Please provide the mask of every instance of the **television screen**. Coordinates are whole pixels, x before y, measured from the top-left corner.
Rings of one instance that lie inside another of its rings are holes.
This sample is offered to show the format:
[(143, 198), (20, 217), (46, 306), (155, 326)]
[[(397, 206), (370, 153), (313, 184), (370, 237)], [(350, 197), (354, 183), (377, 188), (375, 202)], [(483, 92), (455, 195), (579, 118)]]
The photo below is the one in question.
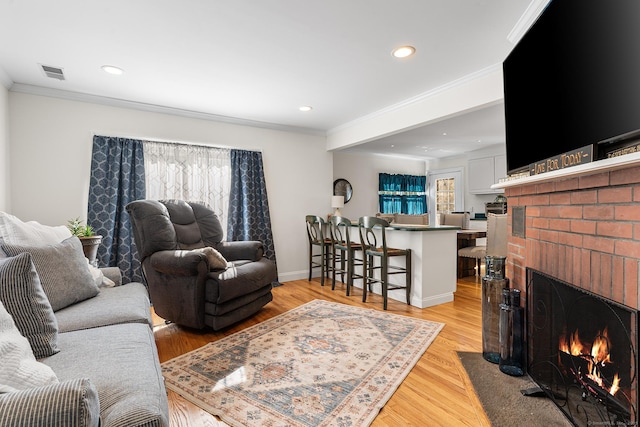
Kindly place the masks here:
[(540, 16), (503, 62), (507, 167), (509, 174), (527, 169), (530, 164), (582, 147), (594, 144), (611, 144), (636, 136), (640, 129), (640, 0), (552, 0)]

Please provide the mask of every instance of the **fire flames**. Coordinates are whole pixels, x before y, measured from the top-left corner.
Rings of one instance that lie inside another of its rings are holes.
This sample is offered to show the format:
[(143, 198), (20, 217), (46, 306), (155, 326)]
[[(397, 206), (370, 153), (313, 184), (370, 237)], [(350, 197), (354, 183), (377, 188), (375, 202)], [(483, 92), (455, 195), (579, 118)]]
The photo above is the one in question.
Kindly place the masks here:
[(606, 328), (597, 334), (589, 350), (588, 345), (580, 339), (578, 330), (571, 334), (568, 341), (565, 336), (560, 337), (559, 350), (563, 352), (587, 361), (587, 365), (586, 372), (576, 372), (576, 374), (585, 376), (611, 395), (614, 396), (620, 387), (620, 379), (617, 373), (614, 375), (613, 379), (610, 383), (601, 375), (601, 369), (606, 365), (613, 364), (610, 357), (610, 353), (608, 333)]

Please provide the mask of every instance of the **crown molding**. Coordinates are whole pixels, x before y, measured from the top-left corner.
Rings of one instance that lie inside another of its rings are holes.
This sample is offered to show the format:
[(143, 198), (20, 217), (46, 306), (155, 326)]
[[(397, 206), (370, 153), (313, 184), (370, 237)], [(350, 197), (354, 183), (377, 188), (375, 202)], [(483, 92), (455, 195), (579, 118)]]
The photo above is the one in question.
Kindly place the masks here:
[(3, 68), (0, 65), (0, 85), (4, 86), (8, 90), (15, 84)]
[(550, 2), (552, 0), (532, 0), (528, 7), (507, 36), (507, 38), (511, 43), (516, 44), (531, 26)]
[[(10, 86), (10, 91), (20, 93), (43, 96), (67, 100), (131, 109), (148, 112), (165, 114), (189, 118), (219, 122), (237, 125), (268, 129), (281, 131), (314, 135), (325, 136), (325, 132), (314, 129), (304, 128), (250, 120), (175, 108), (120, 99), (63, 90), (19, 83), (15, 83)], [(0, 83), (2, 81), (0, 72)]]

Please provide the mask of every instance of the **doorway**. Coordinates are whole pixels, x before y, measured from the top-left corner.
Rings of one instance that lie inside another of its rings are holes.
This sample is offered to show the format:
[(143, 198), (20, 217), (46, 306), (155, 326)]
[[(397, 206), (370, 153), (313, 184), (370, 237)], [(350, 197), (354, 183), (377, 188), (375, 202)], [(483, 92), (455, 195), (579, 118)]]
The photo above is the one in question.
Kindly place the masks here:
[(463, 168), (453, 168), (451, 169), (439, 170), (428, 172), (427, 181), (429, 224), (438, 224), (439, 213), (449, 213), (464, 210), (464, 197)]

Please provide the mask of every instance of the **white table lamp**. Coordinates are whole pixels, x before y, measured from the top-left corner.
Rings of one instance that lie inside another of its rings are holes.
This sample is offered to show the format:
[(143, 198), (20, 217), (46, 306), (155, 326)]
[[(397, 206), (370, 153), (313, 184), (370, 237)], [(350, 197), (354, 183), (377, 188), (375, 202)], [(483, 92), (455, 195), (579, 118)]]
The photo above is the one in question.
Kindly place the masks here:
[(335, 209), (334, 216), (341, 216), (340, 208), (344, 207), (344, 196), (332, 196), (331, 201), (331, 207)]

